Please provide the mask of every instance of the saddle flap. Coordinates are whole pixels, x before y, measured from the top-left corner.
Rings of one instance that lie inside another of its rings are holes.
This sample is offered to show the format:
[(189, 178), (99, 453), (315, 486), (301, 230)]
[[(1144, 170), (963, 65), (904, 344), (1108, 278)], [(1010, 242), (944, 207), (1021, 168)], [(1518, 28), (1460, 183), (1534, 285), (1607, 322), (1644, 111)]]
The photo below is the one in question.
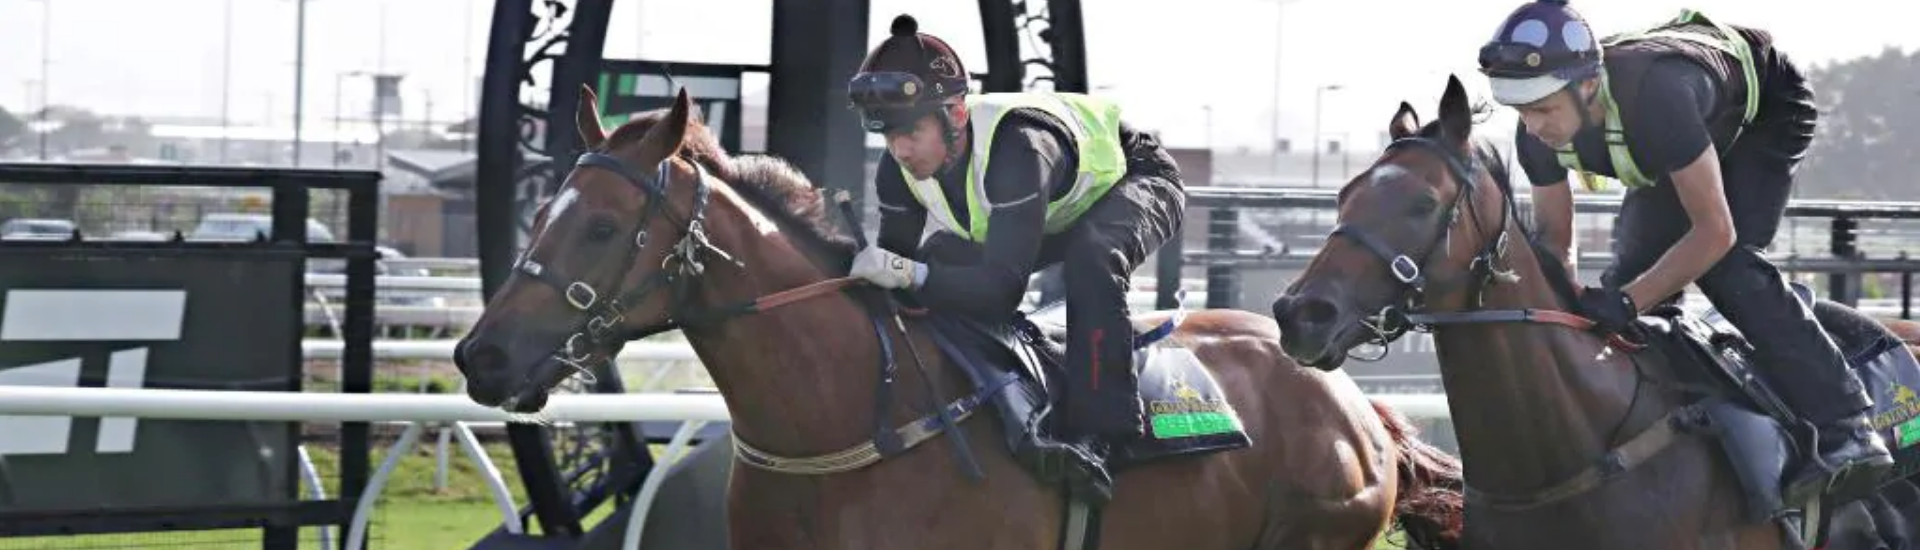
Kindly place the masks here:
[(1882, 337), (1876, 344), (1849, 360), (1874, 402), (1869, 418), (1874, 429), (1879, 430), (1900, 467), (1912, 469), (1920, 462), (1914, 459), (1920, 457), (1920, 392), (1920, 364), (1902, 342)]
[(1785, 502), (1780, 482), (1794, 455), (1789, 445), (1789, 437), (1773, 419), (1730, 400), (1718, 399), (1702, 404), (1706, 423), (1705, 430), (1717, 437), (1744, 495), (1745, 517), (1751, 522), (1765, 522), (1798, 504)]
[[(1222, 387), (1194, 352), (1168, 339), (1184, 316), (1177, 315), (1165, 322), (1151, 325), (1135, 318), (1134, 365), (1139, 381), (1138, 387), (1148, 426), (1144, 436), (1115, 447), (1105, 459), (1113, 469), (1171, 457), (1196, 455), (1251, 446), (1240, 418), (1229, 402)], [(1065, 333), (1060, 308), (1046, 308), (995, 327), (935, 312), (929, 315), (933, 327), (957, 348), (947, 352), (977, 382), (1008, 372), (1017, 373), (1018, 380), (989, 399), (1000, 416), (1009, 447), (1031, 470), (1045, 470), (1044, 458), (1035, 454), (1038, 440), (1052, 439), (1051, 412), (1061, 396), (1054, 382), (1064, 376)]]
[(1209, 369), (1190, 349), (1174, 345), (1148, 345), (1136, 352), (1135, 363), (1139, 372), (1139, 391), (1146, 418), (1145, 434), (1119, 450), (1114, 458), (1117, 466), (1127, 466), (1170, 457), (1244, 448), (1252, 444), (1240, 417)]

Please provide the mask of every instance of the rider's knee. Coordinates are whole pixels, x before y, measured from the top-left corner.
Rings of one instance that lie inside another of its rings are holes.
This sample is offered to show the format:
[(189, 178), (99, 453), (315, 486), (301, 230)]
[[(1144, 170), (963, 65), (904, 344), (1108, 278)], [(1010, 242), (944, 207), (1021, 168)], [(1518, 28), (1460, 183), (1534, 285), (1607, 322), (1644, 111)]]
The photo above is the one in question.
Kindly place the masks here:
[(1701, 276), (1698, 282), (1703, 288), (1716, 287), (1731, 291), (1739, 291), (1773, 286), (1776, 284), (1785, 285), (1778, 268), (1755, 249), (1745, 246), (1734, 246)]
[(1123, 272), (1127, 267), (1127, 259), (1125, 254), (1117, 243), (1111, 237), (1087, 231), (1088, 236), (1078, 239), (1065, 248), (1063, 262), (1065, 271), (1072, 273), (1104, 273)]

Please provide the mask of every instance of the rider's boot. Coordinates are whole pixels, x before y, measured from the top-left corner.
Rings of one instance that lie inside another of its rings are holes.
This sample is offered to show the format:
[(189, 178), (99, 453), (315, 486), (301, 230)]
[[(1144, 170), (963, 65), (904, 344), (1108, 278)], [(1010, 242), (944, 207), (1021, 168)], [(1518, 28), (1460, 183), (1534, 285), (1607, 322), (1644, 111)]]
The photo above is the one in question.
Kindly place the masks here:
[(1075, 334), (1073, 326), (1069, 325), (1070, 338), (1067, 353), (1067, 392), (1060, 426), (1060, 439), (1070, 448), (1082, 467), (1069, 469), (1069, 487), (1077, 494), (1101, 503), (1110, 497), (1112, 482), (1108, 462), (1113, 450), (1123, 447), (1143, 434), (1144, 409), (1139, 395), (1131, 345), (1131, 327), (1122, 315), (1117, 323), (1103, 323), (1120, 327), (1117, 333), (1108, 331), (1106, 326), (1084, 331), (1086, 336)]
[(1736, 246), (1697, 282), (1716, 308), (1739, 329), (1754, 352), (1754, 363), (1795, 416), (1812, 424), (1817, 432), (1812, 453), (1788, 482), (1788, 498), (1804, 498), (1812, 494), (1826, 494), (1838, 500), (1847, 500), (1871, 490), (1894, 463), (1885, 444), (1866, 421), (1873, 402), (1838, 346), (1820, 324), (1811, 307), (1796, 296), (1780, 273), (1754, 246)]
[(1819, 488), (1836, 502), (1849, 501), (1872, 493), (1895, 463), (1881, 436), (1872, 427), (1865, 412), (1817, 426), (1817, 457), (1803, 468), (1800, 478), (1802, 482), (1821, 482), (1824, 486)]

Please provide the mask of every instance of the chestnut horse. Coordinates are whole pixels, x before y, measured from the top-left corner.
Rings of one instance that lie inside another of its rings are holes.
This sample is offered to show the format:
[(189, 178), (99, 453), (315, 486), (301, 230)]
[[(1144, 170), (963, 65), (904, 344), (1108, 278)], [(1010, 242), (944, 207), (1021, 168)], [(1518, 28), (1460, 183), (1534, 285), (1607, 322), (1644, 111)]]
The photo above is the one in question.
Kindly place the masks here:
[[(1824, 519), (1837, 503), (1893, 510), (1889, 500), (1914, 490), (1908, 480), (1891, 480), (1876, 497), (1848, 504), (1781, 496), (1777, 490), (1790, 443), (1755, 397), (1717, 379), (1718, 369), (1744, 373), (1744, 363), (1708, 363), (1706, 355), (1739, 355), (1739, 351), (1703, 352), (1699, 318), (1666, 309), (1642, 318), (1641, 339), (1601, 338), (1587, 331), (1591, 321), (1562, 311), (1575, 282), (1561, 270), (1550, 270), (1518, 214), (1503, 160), (1491, 146), (1471, 136), (1474, 112), (1458, 79), (1450, 78), (1439, 105), (1439, 119), (1423, 126), (1410, 106), (1402, 102), (1388, 129), (1394, 141), (1368, 169), (1354, 177), (1339, 193), (1336, 228), (1307, 267), (1272, 305), (1285, 353), (1308, 366), (1336, 369), (1355, 345), (1388, 343), (1411, 328), (1431, 329), (1469, 485), (1463, 547), (1503, 549), (1764, 549), (1801, 547), (1808, 529), (1800, 514)], [(1885, 327), (1841, 305), (1821, 301), (1813, 309), (1874, 391), (1878, 412), (1906, 425), (1916, 414), (1885, 379), (1912, 385), (1918, 372), (1913, 357)], [(1902, 445), (1895, 456), (1911, 469), (1917, 448)], [(1912, 536), (1881, 531), (1881, 541)], [(1889, 521), (1879, 529), (1912, 529)], [(1835, 521), (1835, 532), (1852, 532)]]
[[(1003, 447), (956, 459), (965, 442), (1003, 441), (1002, 423), (957, 414), (953, 425), (929, 410), (966, 410), (977, 386), (943, 353), (918, 354), (940, 342), (923, 318), (878, 313), (891, 295), (845, 277), (856, 245), (832, 223), (822, 194), (798, 172), (774, 157), (727, 155), (698, 120), (684, 90), (669, 109), (646, 112), (606, 135), (589, 88), (576, 115), (587, 151), (537, 218), (533, 240), (515, 270), (456, 349), (456, 359), (473, 402), (516, 412), (539, 411), (552, 388), (578, 370), (603, 367), (626, 341), (678, 327), (709, 373), (731, 412), (737, 462), (727, 488), (730, 545), (742, 549), (1045, 549), (1067, 544), (1066, 495), (1059, 485), (1038, 483)], [(1240, 550), (1246, 548), (1364, 550), (1397, 520), (1412, 538), (1447, 548), (1458, 531), (1458, 462), (1415, 438), (1404, 417), (1365, 396), (1345, 375), (1300, 368), (1280, 353), (1272, 323), (1263, 316), (1237, 311), (1188, 311), (1166, 341), (1191, 351), (1217, 381), (1255, 444), (1241, 449), (1191, 454), (1120, 470), (1089, 540), (1106, 549)], [(1138, 316), (1148, 327), (1176, 317), (1171, 311)], [(972, 481), (963, 473), (975, 466), (984, 476)], [(883, 434), (901, 434), (888, 451)]]

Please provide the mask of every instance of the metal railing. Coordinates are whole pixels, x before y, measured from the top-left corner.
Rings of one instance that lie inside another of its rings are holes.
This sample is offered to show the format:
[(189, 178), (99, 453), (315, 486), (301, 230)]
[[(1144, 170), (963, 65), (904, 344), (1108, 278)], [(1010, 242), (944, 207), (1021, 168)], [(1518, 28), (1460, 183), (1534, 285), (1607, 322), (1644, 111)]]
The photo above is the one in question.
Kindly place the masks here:
[[(1189, 266), (1203, 269), (1209, 293), (1207, 307), (1263, 308), (1240, 302), (1241, 272), (1252, 269), (1298, 270), (1313, 251), (1295, 251), (1287, 244), (1243, 247), (1245, 233), (1263, 231), (1257, 216), (1290, 218), (1281, 224), (1297, 232), (1312, 228), (1324, 235), (1337, 202), (1337, 189), (1202, 186), (1188, 188), (1188, 237), (1171, 241), (1159, 252), (1156, 272), (1160, 278), (1180, 277)], [(1772, 254), (1783, 272), (1826, 274), (1825, 297), (1857, 306), (1862, 298), (1863, 274), (1891, 274), (1899, 277), (1900, 318), (1912, 318), (1912, 275), (1920, 269), (1920, 261), (1907, 257), (1907, 248), (1920, 241), (1920, 230), (1902, 231), (1899, 227), (1861, 228), (1862, 221), (1915, 224), (1920, 218), (1920, 202), (1797, 200), (1785, 207), (1789, 219), (1827, 219), (1826, 256)], [(1618, 214), (1620, 207), (1619, 195), (1575, 195), (1574, 202), (1576, 214)], [(1863, 235), (1881, 241), (1875, 249), (1889, 257), (1867, 258), (1860, 243)], [(1605, 265), (1608, 256), (1583, 254), (1581, 265)], [(1531, 197), (1524, 195), (1515, 198), (1524, 216), (1530, 215)], [(1162, 290), (1156, 301), (1162, 308), (1171, 304), (1171, 290)], [(1790, 241), (1796, 237), (1783, 223), (1783, 238)], [(1187, 250), (1199, 243), (1199, 250)]]

